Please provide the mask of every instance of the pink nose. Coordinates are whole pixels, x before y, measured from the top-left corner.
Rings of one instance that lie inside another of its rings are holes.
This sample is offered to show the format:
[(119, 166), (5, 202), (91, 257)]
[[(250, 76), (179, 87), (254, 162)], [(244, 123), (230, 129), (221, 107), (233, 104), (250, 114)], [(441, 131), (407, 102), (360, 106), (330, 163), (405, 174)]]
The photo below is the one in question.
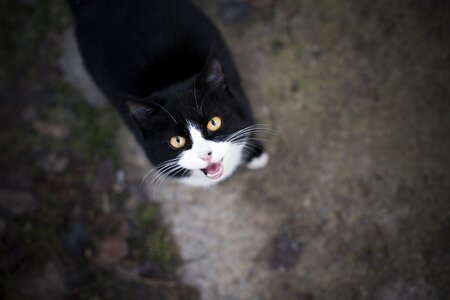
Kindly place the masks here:
[(206, 161), (210, 161), (212, 156), (212, 152), (209, 152), (204, 156), (201, 158)]

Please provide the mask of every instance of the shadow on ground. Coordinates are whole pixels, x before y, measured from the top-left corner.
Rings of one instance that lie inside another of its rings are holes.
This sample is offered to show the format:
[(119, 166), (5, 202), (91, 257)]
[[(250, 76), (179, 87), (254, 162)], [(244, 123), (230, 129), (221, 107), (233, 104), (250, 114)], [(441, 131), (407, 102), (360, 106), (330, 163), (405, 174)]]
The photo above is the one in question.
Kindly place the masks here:
[(450, 173), (450, 7), (446, 1), (310, 1), (197, 1), (218, 24), (233, 52), (259, 122), (271, 125), (278, 133), (264, 137), (271, 159), (269, 166), (261, 171), (242, 171), (231, 180), (209, 191), (190, 189), (167, 180), (156, 192), (150, 183), (147, 192), (139, 183), (149, 167), (135, 142), (83, 73), (78, 69), (67, 9), (60, 1), (41, 1), (3, 1), (1, 10), (0, 131), (2, 181), (0, 185), (1, 279), (5, 299), (92, 299), (191, 299), (416, 299), (448, 299), (450, 282)]

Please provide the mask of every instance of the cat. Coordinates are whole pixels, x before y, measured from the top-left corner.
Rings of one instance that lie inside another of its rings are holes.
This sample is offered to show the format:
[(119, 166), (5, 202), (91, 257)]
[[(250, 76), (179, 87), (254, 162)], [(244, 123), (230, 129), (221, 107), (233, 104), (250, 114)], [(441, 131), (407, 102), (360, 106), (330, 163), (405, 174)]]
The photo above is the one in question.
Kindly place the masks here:
[(69, 0), (74, 16), (76, 39), (86, 68), (96, 83), (111, 102), (142, 146), (148, 159), (162, 175), (179, 179), (183, 183), (195, 186), (211, 186), (228, 178), (240, 167), (244, 165), (254, 169), (264, 167), (270, 158), (254, 133), (265, 131), (265, 127), (255, 123), (249, 101), (242, 87), (232, 56), (218, 30), (197, 6), (186, 0)]

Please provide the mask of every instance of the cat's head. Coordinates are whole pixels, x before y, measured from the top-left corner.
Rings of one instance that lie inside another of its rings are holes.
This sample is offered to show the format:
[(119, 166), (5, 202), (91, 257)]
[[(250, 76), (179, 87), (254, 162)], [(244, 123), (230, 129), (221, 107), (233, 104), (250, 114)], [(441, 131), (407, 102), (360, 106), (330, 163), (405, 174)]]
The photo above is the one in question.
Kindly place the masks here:
[(136, 121), (142, 132), (144, 140), (144, 150), (151, 161), (159, 171), (167, 176), (179, 177), (186, 183), (198, 186), (209, 186), (228, 178), (246, 159), (248, 155), (250, 130), (253, 123), (251, 114), (245, 99), (240, 99), (239, 92), (235, 91), (228, 83), (220, 60), (216, 57), (211, 57), (207, 62), (203, 71), (189, 79), (170, 86), (153, 94), (146, 99), (125, 101), (128, 107), (130, 116)]

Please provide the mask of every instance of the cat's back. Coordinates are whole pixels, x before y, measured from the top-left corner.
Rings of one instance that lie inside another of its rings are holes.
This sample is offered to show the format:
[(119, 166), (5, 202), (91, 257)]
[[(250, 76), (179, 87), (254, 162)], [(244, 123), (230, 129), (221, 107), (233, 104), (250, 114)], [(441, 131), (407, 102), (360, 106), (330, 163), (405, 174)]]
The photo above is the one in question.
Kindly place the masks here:
[[(184, 0), (70, 0), (76, 18), (76, 22), (79, 30), (86, 30), (85, 34), (90, 33), (94, 35), (99, 33), (104, 34), (111, 33), (116, 36), (126, 34), (122, 37), (130, 36), (130, 31), (135, 31), (135, 34), (153, 35), (153, 39), (164, 38), (175, 38), (181, 35), (190, 32), (195, 32), (200, 35), (203, 33), (211, 34), (210, 30), (211, 24), (190, 1)], [(158, 36), (163, 30), (164, 36)]]
[(220, 54), (228, 60), (229, 53), (218, 32), (210, 21), (189, 1), (181, 0), (70, 0), (75, 14), (76, 31), (79, 45), (85, 64), (96, 81), (105, 92), (111, 95), (114, 91), (142, 96), (190, 75), (201, 71), (210, 50), (212, 46), (222, 49)]

